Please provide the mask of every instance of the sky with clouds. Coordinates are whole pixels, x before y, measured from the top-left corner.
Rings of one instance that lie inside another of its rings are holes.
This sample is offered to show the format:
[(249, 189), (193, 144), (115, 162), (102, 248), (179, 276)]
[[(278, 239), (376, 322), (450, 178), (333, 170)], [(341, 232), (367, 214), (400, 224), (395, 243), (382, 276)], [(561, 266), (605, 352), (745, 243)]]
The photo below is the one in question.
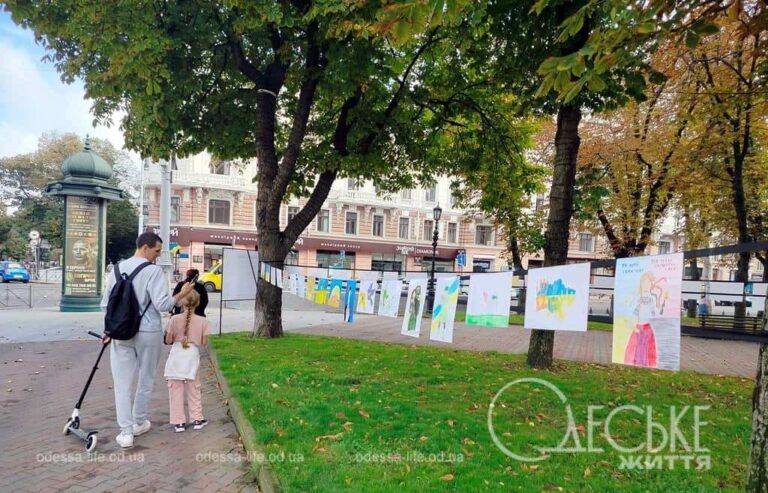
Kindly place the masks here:
[[(46, 51), (35, 42), (33, 33), (18, 26), (11, 20), (10, 13), (0, 10), (0, 157), (30, 152), (36, 149), (38, 137), (46, 132), (72, 132), (82, 136), (86, 134), (108, 140), (118, 149), (123, 147), (124, 140), (116, 122), (111, 127), (99, 126), (94, 128), (92, 124), (93, 118), (90, 112), (91, 101), (84, 99), (83, 84), (79, 81), (69, 85), (62, 83), (52, 63), (41, 61)], [(138, 163), (138, 155), (132, 153), (132, 159)]]

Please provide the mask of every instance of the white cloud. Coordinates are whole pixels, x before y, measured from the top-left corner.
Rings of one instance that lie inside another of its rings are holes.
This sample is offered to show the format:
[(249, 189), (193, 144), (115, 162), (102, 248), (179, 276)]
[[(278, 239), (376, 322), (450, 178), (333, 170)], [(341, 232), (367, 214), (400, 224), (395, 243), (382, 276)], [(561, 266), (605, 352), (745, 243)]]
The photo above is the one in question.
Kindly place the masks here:
[[(4, 61), (0, 76), (0, 157), (33, 151), (41, 134), (48, 132), (87, 134), (108, 140), (119, 149), (123, 147), (124, 140), (119, 128), (119, 117), (113, 118), (114, 124), (110, 127), (92, 125), (93, 116), (89, 113), (91, 102), (85, 99), (83, 85), (78, 81), (70, 85), (61, 82), (52, 64), (41, 61), (43, 50), (21, 50), (6, 33), (2, 32), (0, 36), (0, 60)], [(138, 156), (132, 152), (132, 160), (138, 162)]]

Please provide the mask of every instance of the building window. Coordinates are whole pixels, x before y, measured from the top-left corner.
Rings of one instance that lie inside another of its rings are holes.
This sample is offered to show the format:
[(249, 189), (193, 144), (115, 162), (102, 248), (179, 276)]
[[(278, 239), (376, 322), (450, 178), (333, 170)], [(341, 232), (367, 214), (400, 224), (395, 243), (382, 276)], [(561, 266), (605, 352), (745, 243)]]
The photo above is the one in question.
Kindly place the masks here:
[(412, 190), (410, 189), (403, 189), (401, 192), (401, 197), (404, 199), (410, 200), (412, 197)]
[(209, 201), (209, 224), (221, 224), (230, 225), (230, 202), (226, 200), (217, 200), (213, 199)]
[(347, 189), (350, 190), (359, 190), (360, 186), (360, 185), (357, 179), (353, 178), (348, 178), (347, 181)]
[(593, 235), (589, 233), (579, 233), (579, 251), (588, 252), (593, 252), (594, 250), (593, 239)]
[(340, 251), (333, 251), (317, 250), (316, 257), (317, 267), (322, 268), (330, 268), (353, 269), (355, 264), (355, 252), (349, 252), (345, 251), (343, 257)]
[(214, 161), (216, 160), (210, 162), (210, 170), (212, 174), (221, 175), (230, 175), (230, 163), (227, 161)]
[(431, 240), (432, 234), (434, 227), (434, 221), (432, 220), (425, 220), (424, 223), (423, 236), (423, 240), (427, 241)]
[(174, 195), (171, 199), (171, 217), (170, 219), (171, 223), (179, 223), (181, 220), (181, 208), (180, 204), (181, 202), (181, 198)]
[(658, 244), (658, 253), (663, 255), (664, 254), (669, 254), (671, 251), (671, 242), (667, 241), (659, 241)]
[(477, 225), (476, 228), (476, 245), (484, 245), (488, 246), (492, 244), (492, 227), (488, 225)]
[(357, 212), (347, 212), (346, 215), (345, 230), (346, 234), (357, 235)]
[(322, 209), (319, 213), (317, 219), (317, 232), (329, 232), (330, 228), (330, 211), (327, 209)]
[(287, 265), (298, 265), (299, 255), (298, 251), (294, 250), (291, 250), (286, 257), (284, 263)]
[(384, 237), (384, 216), (376, 214), (373, 217), (372, 235), (379, 237)]
[(457, 243), (457, 223), (456, 223), (450, 222), (452, 223), (448, 223), (447, 234), (447, 241), (450, 243)]
[(432, 187), (426, 190), (426, 201), (429, 202), (435, 202), (436, 200), (436, 186), (432, 186)]
[(298, 213), (299, 211), (299, 207), (289, 206), (288, 209), (287, 216), (287, 220), (289, 224)]
[(458, 208), (459, 204), (459, 200), (457, 196), (453, 193), (451, 193), (450, 202), (451, 208), (455, 209)]
[(145, 221), (145, 225), (149, 217), (149, 206), (145, 204), (142, 207), (142, 214), (144, 217)]
[(401, 272), (405, 265), (405, 257), (398, 254), (391, 255), (385, 254), (373, 254), (372, 259), (371, 269), (375, 271), (392, 271)]
[[(449, 272), (453, 271), (455, 259), (444, 259), (435, 257), (435, 272)], [(423, 272), (430, 272), (432, 268), (432, 256), (422, 257), (421, 268)]]
[(409, 227), (410, 223), (409, 218), (402, 218), (402, 216), (399, 220), (399, 226), (398, 237), (402, 239), (409, 239)]

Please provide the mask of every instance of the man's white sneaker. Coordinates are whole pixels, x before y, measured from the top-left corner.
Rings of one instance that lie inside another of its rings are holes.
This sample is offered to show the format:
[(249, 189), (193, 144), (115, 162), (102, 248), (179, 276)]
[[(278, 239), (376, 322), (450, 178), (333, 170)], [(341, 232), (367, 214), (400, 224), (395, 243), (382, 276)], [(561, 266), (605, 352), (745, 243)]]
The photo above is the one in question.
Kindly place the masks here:
[(144, 420), (140, 425), (134, 424), (133, 427), (133, 435), (135, 436), (139, 436), (149, 431), (151, 427), (151, 424), (149, 420)]
[(132, 434), (128, 434), (123, 432), (121, 432), (116, 438), (117, 443), (123, 448), (128, 448), (133, 446), (134, 442), (134, 438)]

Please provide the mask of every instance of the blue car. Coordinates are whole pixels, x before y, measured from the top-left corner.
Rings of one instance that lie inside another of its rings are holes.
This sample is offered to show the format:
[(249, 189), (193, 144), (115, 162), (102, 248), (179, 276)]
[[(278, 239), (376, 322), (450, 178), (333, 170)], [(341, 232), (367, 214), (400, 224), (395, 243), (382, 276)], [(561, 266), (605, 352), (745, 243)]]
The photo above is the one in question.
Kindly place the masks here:
[(4, 261), (0, 263), (0, 279), (4, 283), (15, 281), (19, 281), (24, 283), (28, 283), (30, 279), (29, 273), (21, 263)]

